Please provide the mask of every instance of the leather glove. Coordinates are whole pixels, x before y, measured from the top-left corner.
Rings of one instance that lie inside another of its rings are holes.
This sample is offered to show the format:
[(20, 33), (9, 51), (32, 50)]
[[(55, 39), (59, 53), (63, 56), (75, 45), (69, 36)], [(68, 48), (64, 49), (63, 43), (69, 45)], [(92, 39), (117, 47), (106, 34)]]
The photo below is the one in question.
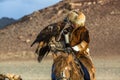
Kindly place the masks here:
[(55, 52), (56, 50), (56, 46), (53, 44), (51, 44), (50, 47), (52, 52)]

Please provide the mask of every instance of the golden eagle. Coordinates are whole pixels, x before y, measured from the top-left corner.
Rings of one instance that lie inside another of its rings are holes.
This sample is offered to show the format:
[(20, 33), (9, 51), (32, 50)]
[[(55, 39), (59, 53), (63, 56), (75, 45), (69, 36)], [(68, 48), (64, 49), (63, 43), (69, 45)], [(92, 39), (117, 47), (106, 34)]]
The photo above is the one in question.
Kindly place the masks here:
[(54, 38), (59, 37), (57, 36), (61, 34), (60, 33), (64, 27), (66, 23), (64, 22), (57, 22), (59, 23), (54, 23), (49, 25), (42, 30), (40, 32), (36, 38), (31, 45), (31, 47), (36, 43), (38, 43), (38, 46), (35, 52), (36, 54), (37, 52), (38, 58), (39, 63), (43, 58), (44, 56), (48, 56), (47, 55), (51, 49), (50, 50), (49, 43), (52, 37), (56, 37)]

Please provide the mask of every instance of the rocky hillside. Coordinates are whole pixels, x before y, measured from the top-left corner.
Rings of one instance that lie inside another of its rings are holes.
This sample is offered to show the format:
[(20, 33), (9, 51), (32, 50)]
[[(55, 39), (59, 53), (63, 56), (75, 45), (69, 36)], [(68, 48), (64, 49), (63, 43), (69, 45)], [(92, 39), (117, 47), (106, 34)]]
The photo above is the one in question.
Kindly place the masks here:
[(0, 19), (0, 29), (5, 27), (6, 26), (15, 22), (16, 20), (11, 18), (5, 17), (4, 17)]
[(115, 54), (115, 55), (120, 53), (120, 40), (120, 16), (120, 0), (99, 0), (98, 2), (89, 2), (90, 0), (86, 0), (87, 2), (84, 2), (80, 0), (64, 0), (54, 5), (49, 7), (32, 13), (33, 14), (27, 15), (25, 16), (15, 23), (10, 25), (5, 28), (0, 30), (0, 53), (2, 54), (6, 54), (8, 53), (10, 55), (14, 53), (16, 54), (23, 55), (30, 54), (34, 53), (34, 51), (37, 45), (35, 45), (31, 48), (30, 46), (33, 41), (36, 37), (37, 35), (43, 28), (52, 23), (62, 20), (65, 16), (70, 10), (79, 8), (80, 10), (84, 12), (87, 18), (86, 25), (90, 33), (91, 43), (90, 42), (91, 54), (94, 55), (102, 55), (104, 54), (105, 56), (111, 54)]

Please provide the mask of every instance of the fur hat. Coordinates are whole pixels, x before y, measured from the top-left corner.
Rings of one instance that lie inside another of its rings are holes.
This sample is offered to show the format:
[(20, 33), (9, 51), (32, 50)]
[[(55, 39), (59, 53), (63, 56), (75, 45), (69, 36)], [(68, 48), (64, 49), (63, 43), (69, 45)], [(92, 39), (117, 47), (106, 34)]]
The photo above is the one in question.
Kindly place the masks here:
[(81, 12), (71, 11), (67, 14), (69, 15), (67, 16), (69, 21), (73, 23), (74, 24), (78, 25), (79, 26), (84, 26), (86, 18), (84, 14)]

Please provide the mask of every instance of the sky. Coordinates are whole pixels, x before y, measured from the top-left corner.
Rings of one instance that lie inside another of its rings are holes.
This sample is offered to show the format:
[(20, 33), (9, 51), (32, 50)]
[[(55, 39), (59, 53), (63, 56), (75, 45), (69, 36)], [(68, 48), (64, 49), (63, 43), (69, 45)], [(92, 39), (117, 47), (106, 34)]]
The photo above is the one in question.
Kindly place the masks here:
[(57, 3), (58, 2), (62, 0), (0, 0), (0, 18), (4, 17), (15, 18), (13, 19), (18, 19), (24, 16), (25, 15), (27, 15), (33, 13), (33, 12), (44, 8), (52, 5)]

